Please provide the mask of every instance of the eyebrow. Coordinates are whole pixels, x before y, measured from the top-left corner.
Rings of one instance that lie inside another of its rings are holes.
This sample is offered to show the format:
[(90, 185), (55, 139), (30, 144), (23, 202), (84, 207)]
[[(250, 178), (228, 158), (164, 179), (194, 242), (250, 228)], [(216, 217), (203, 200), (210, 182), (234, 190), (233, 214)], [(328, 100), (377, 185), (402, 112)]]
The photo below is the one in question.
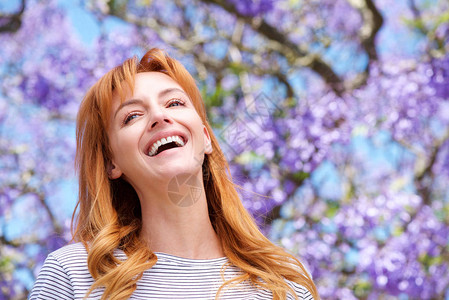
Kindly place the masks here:
[(115, 119), (119, 111), (125, 107), (131, 105), (138, 104), (143, 105), (143, 101), (139, 99), (131, 99), (121, 103), (119, 107), (117, 109), (114, 115), (114, 119)]
[[(131, 99), (121, 103), (117, 109), (114, 115), (114, 119), (115, 119), (119, 111), (125, 107), (131, 105), (140, 104), (138, 105), (143, 105), (143, 101), (139, 99)], [(159, 92), (158, 97), (158, 99), (167, 95), (168, 94), (175, 92), (180, 92), (187, 96), (187, 95), (182, 89), (176, 88), (168, 88)]]

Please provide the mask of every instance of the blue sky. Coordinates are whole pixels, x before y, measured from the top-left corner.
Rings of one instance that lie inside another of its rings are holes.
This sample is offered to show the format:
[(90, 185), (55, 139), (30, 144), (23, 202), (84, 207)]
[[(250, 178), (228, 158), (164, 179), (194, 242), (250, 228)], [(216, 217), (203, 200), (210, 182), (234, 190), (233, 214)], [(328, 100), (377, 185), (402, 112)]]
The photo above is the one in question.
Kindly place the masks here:
[[(73, 25), (73, 26), (79, 37), (86, 45), (92, 45), (95, 40), (100, 34), (100, 27), (94, 15), (79, 5), (77, 1), (59, 0), (59, 4), (66, 12)], [(109, 17), (104, 20), (102, 25), (105, 30), (111, 31), (120, 27), (125, 27), (126, 23), (115, 17)]]

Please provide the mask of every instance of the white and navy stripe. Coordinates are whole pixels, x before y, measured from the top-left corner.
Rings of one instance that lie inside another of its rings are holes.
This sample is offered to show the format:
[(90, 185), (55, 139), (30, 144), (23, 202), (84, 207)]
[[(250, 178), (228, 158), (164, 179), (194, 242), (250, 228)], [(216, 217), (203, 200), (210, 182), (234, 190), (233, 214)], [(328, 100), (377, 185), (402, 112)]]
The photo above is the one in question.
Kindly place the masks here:
[[(158, 258), (157, 262), (152, 268), (145, 271), (130, 299), (214, 299), (218, 289), (224, 282), (221, 275), (221, 268), (228, 262), (228, 258), (222, 258), (202, 260), (182, 258), (163, 253), (156, 253)], [(87, 252), (81, 243), (66, 246), (50, 254), (47, 258), (38, 276), (30, 296), (29, 300), (40, 299), (50, 300), (55, 299), (82, 299), (94, 281), (88, 270), (87, 261)], [(270, 291), (258, 289), (247, 282), (236, 285), (228, 285), (221, 291), (219, 299), (227, 300), (236, 299), (260, 300), (273, 299)], [(289, 282), (297, 294), (299, 299), (311, 300), (313, 298), (309, 291), (302, 286)], [(224, 275), (225, 281), (241, 274), (241, 270), (234, 266), (227, 266)], [(97, 288), (87, 299), (101, 299), (102, 290)], [(124, 252), (116, 250), (114, 254), (120, 259), (126, 259)], [(290, 294), (288, 299), (295, 299)]]

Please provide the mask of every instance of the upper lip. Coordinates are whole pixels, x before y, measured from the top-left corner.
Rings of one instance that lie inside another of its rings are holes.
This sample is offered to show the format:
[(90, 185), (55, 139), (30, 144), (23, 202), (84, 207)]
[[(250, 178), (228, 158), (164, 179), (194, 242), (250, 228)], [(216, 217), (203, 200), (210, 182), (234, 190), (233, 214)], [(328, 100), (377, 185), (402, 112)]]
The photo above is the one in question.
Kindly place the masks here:
[(146, 145), (144, 149), (145, 154), (148, 154), (152, 147), (154, 143), (161, 139), (161, 138), (165, 138), (173, 136), (179, 136), (183, 139), (184, 143), (187, 143), (187, 139), (188, 140), (185, 134), (180, 131), (176, 130), (169, 130), (165, 131), (162, 131), (155, 134)]

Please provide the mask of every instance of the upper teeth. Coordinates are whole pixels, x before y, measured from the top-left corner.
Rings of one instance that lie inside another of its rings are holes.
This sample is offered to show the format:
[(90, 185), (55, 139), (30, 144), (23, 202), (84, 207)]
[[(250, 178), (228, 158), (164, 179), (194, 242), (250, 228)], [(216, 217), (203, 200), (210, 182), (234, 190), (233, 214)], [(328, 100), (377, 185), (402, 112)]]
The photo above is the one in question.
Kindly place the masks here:
[(148, 154), (150, 156), (154, 156), (157, 152), (158, 148), (163, 145), (171, 142), (175, 142), (177, 145), (182, 147), (185, 144), (182, 137), (178, 136), (168, 136), (170, 137), (162, 138), (157, 141), (152, 145)]

